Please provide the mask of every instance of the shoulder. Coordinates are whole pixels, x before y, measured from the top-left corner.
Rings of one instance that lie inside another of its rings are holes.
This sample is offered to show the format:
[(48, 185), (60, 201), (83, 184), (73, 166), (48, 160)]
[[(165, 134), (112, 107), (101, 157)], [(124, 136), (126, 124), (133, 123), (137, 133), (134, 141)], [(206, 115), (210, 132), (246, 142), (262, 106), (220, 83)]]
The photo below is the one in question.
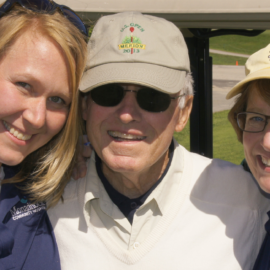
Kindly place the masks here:
[(243, 166), (234, 164), (220, 159), (210, 159), (188, 151), (181, 146), (180, 145), (180, 150), (184, 152), (184, 171), (189, 171), (188, 176), (190, 178), (185, 180), (190, 182), (190, 192), (192, 198), (218, 205), (224, 205), (235, 207), (242, 207), (252, 209), (257, 209), (261, 208), (261, 211), (268, 211), (269, 200), (266, 196), (260, 189), (256, 181), (251, 174), (243, 169)]
[[(234, 164), (230, 162), (224, 160), (216, 159), (211, 159), (198, 155), (199, 154), (190, 153), (191, 163), (192, 161), (192, 166), (196, 168), (197, 166), (200, 170), (199, 173), (205, 172), (204, 173), (204, 175), (210, 175), (215, 178), (217, 178), (214, 176), (219, 176), (219, 178), (227, 178), (228, 176), (232, 176), (232, 178), (226, 180), (227, 184), (229, 182), (228, 181), (236, 184), (241, 182), (245, 182), (249, 183), (254, 182), (252, 175), (248, 172), (244, 170), (243, 166)], [(234, 181), (237, 180), (239, 181)]]
[(69, 207), (70, 203), (72, 204), (76, 204), (80, 201), (82, 201), (85, 195), (88, 182), (90, 182), (90, 178), (92, 183), (93, 176), (92, 176), (94, 168), (95, 160), (92, 156), (87, 162), (87, 172), (85, 176), (77, 180), (75, 180), (71, 178), (65, 188), (62, 196), (62, 200), (59, 200), (57, 204), (52, 208), (49, 209), (49, 212), (51, 212), (51, 209), (61, 208), (65, 207)]
[(189, 152), (190, 151), (185, 150), (185, 163), (193, 168), (193, 177), (207, 178), (211, 183), (214, 182), (227, 184), (238, 185), (245, 184), (249, 186), (254, 187), (256, 182), (252, 175), (248, 172), (244, 170), (243, 166), (234, 164), (230, 162), (224, 160), (216, 159), (212, 159), (202, 156), (198, 154)]

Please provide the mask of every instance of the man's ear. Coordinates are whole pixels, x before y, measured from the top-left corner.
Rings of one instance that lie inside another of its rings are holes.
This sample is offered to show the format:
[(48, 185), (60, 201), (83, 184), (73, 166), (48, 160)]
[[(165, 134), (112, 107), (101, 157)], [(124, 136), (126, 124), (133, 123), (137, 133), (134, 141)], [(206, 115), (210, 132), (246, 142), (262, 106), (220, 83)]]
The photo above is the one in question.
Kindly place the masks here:
[(88, 95), (86, 95), (81, 99), (82, 103), (82, 116), (84, 120), (87, 120), (88, 110), (88, 99), (89, 101)]
[(177, 132), (181, 132), (183, 130), (187, 123), (192, 109), (193, 100), (193, 96), (186, 96), (185, 107), (182, 109), (180, 109), (178, 122), (177, 123), (175, 127), (175, 131)]

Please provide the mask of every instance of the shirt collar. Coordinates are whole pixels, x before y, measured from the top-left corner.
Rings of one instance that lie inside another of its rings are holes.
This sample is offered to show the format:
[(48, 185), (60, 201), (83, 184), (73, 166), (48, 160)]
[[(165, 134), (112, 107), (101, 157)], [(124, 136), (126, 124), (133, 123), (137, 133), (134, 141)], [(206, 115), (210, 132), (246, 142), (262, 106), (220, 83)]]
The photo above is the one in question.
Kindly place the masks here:
[[(86, 183), (84, 201), (84, 206), (90, 201), (94, 199), (100, 199), (99, 202), (101, 209), (107, 214), (113, 217), (117, 211), (117, 206), (113, 203), (105, 189), (101, 181), (98, 176), (96, 169), (96, 155), (92, 155), (90, 160), (88, 162), (88, 171), (86, 177)], [(170, 201), (170, 197), (174, 192), (176, 185), (178, 185), (181, 177), (176, 179), (172, 176), (175, 172), (175, 167), (181, 174), (183, 169), (183, 157), (179, 161), (179, 157), (177, 157), (177, 162), (174, 153), (170, 159), (171, 165), (166, 167), (167, 168), (164, 174), (164, 178), (147, 198), (144, 203), (145, 205), (153, 200), (155, 200), (160, 210), (161, 214), (167, 209)], [(179, 144), (173, 138), (173, 154), (175, 149)], [(119, 213), (115, 216), (119, 217)]]
[(173, 145), (174, 149), (173, 152), (173, 156), (171, 160), (171, 164), (166, 173), (163, 180), (157, 187), (150, 195), (145, 202), (145, 204), (146, 204), (152, 200), (155, 200), (162, 214), (169, 210), (170, 206), (170, 204), (173, 200), (174, 196), (176, 195), (175, 192), (180, 183), (183, 170), (184, 166), (184, 155), (183, 150), (184, 149), (180, 148), (178, 153), (175, 151), (178, 146), (179, 148), (179, 145), (175, 139), (173, 139)]

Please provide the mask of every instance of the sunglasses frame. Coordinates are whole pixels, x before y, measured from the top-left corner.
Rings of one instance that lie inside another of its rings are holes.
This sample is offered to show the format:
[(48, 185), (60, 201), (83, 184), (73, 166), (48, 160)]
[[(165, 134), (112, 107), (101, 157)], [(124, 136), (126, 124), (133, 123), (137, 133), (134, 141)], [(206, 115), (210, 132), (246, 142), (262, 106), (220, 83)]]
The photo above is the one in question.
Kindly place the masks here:
[[(186, 94), (179, 95), (174, 97), (172, 97), (168, 94), (157, 90), (153, 88), (148, 87), (144, 87), (138, 90), (125, 90), (121, 85), (114, 83), (116, 84), (111, 83), (113, 84), (108, 84), (100, 86), (95, 88), (90, 91), (90, 95), (93, 102), (100, 106), (107, 107), (114, 107), (120, 104), (124, 98), (126, 92), (133, 92), (137, 94), (139, 94), (137, 93), (146, 89), (149, 89), (156, 92), (160, 92), (162, 94), (167, 96), (170, 100), (170, 101), (165, 109), (160, 110), (156, 111), (150, 110), (143, 107), (141, 102), (138, 98), (138, 95), (136, 95), (136, 101), (140, 108), (146, 111), (153, 113), (160, 113), (165, 111), (169, 108), (171, 101), (171, 100), (175, 100), (186, 95)], [(97, 99), (95, 98), (93, 98), (92, 94), (94, 93), (93, 91), (98, 89), (98, 88), (107, 86), (109, 89), (110, 85), (115, 85), (122, 89), (123, 93), (122, 97), (121, 98), (117, 104), (111, 105), (103, 105), (95, 100)]]
[[(79, 29), (84, 35), (88, 37), (88, 31), (86, 26), (78, 15), (73, 10), (68, 7), (64, 5), (60, 5), (51, 0), (37, 0), (37, 7), (38, 5), (39, 4), (44, 3), (44, 9), (31, 8), (30, 2), (29, 5), (24, 4), (27, 3), (27, 0), (6, 0), (0, 9), (0, 18), (2, 17), (13, 8), (14, 4), (18, 4), (22, 7), (33, 11), (41, 13), (43, 12), (48, 14), (52, 14), (57, 9), (59, 9), (65, 17)], [(75, 16), (70, 16), (67, 12), (67, 11), (73, 13), (71, 14)]]

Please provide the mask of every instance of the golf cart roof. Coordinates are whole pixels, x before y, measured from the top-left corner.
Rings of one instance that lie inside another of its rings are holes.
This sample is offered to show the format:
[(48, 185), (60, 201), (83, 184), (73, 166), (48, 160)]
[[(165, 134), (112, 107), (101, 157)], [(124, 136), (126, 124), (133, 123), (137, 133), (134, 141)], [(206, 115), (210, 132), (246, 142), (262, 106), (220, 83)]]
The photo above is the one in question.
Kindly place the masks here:
[(162, 17), (173, 22), (178, 26), (182, 28), (207, 28), (218, 29), (222, 28), (231, 29), (270, 29), (270, 0), (264, 0), (251, 1), (241, 0), (206, 0), (202, 1), (196, 0), (138, 0), (134, 1), (124, 0), (58, 0), (57, 3), (66, 5), (78, 12), (85, 19), (89, 19), (93, 21), (97, 20), (100, 16), (112, 13), (127, 11), (137, 11)]

